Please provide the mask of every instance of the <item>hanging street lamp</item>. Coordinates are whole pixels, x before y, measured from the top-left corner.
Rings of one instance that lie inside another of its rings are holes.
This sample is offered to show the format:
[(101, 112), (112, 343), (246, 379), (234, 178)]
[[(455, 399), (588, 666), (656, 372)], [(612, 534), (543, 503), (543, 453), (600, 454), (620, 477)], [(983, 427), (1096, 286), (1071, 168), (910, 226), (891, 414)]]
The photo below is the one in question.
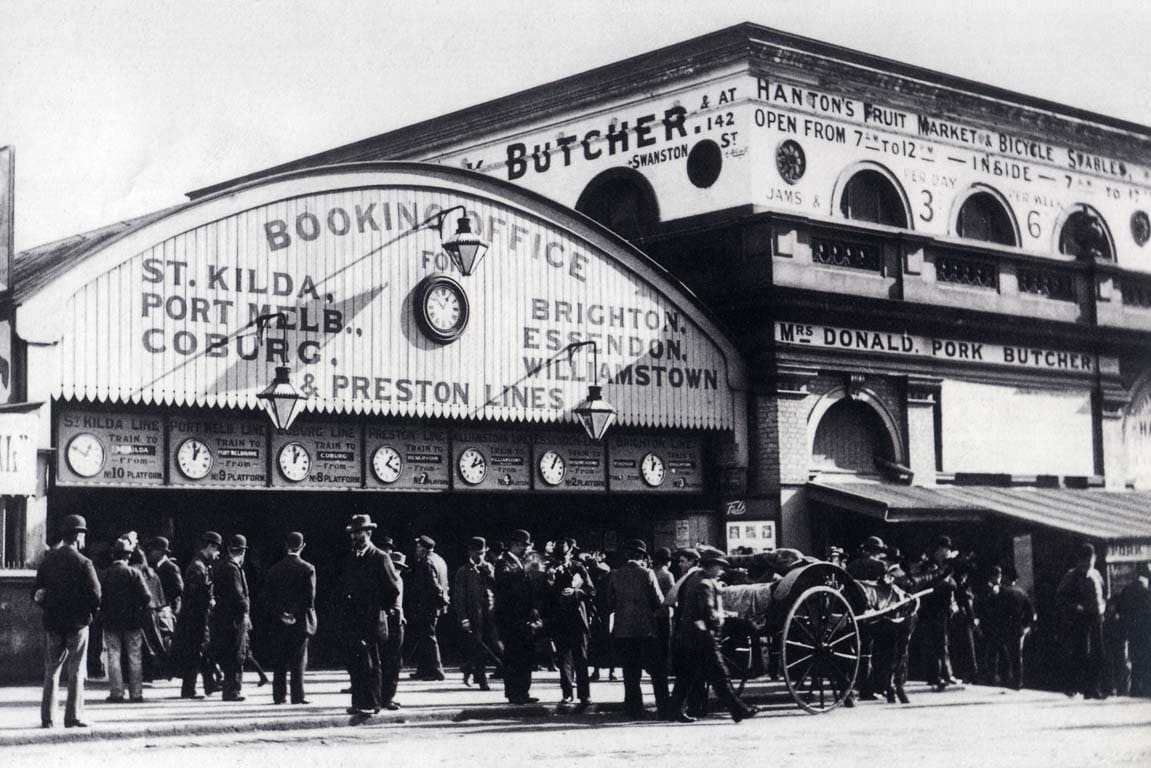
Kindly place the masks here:
[(292, 384), (290, 377), (290, 369), (285, 366), (277, 366), (275, 370), (275, 377), (268, 387), (257, 395), (276, 429), (281, 432), (288, 431), (300, 411), (305, 396)]
[[(588, 397), (573, 410), (588, 437), (599, 442), (616, 419), (617, 411), (602, 395), (602, 387), (592, 383), (588, 388)], [(570, 362), (576, 350), (585, 346), (591, 346), (593, 355), (593, 382), (598, 376), (598, 347), (594, 339), (580, 342), (574, 342), (567, 347)]]

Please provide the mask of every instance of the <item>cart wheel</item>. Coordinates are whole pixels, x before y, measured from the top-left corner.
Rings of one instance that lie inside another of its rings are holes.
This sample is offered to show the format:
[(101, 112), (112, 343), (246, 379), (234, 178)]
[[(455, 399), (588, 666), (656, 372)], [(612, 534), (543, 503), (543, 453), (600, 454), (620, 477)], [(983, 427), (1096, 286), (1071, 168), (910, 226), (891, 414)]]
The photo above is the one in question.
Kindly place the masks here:
[(792, 605), (786, 616), (782, 633), (782, 673), (789, 692), (797, 704), (809, 713), (817, 714), (829, 711), (842, 704), (853, 688), (859, 664), (860, 640), (857, 624), (849, 604), (839, 591), (827, 586), (815, 586), (804, 591)]

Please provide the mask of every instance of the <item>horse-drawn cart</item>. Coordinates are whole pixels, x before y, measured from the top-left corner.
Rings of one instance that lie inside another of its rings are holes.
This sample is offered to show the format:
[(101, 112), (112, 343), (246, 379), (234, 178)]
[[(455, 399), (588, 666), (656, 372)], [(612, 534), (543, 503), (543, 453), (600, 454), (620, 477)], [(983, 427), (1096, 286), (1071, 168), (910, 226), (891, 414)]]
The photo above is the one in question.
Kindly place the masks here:
[(794, 550), (779, 550), (771, 553), (729, 556), (730, 565), (747, 569), (754, 577), (773, 579), (723, 588), (724, 609), (743, 620), (729, 623), (742, 628), (735, 637), (728, 635), (729, 663), (741, 683), (758, 669), (751, 658), (758, 644), (753, 632), (764, 638), (777, 657), (778, 670), (792, 699), (808, 713), (823, 713), (842, 705), (853, 690), (863, 653), (859, 626), (875, 621), (902, 622), (917, 611), (917, 598), (926, 592), (908, 594), (892, 583), (857, 581), (838, 565), (805, 557)]

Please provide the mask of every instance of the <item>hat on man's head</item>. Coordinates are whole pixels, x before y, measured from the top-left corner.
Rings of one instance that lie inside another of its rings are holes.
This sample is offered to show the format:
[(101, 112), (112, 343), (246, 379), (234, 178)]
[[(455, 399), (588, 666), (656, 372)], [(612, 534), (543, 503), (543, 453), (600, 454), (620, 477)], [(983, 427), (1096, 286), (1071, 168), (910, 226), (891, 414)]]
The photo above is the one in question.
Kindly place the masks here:
[(211, 544), (218, 546), (223, 546), (223, 540), (220, 534), (214, 531), (206, 531), (200, 535), (200, 542), (201, 546), (205, 546)]
[(870, 536), (866, 538), (861, 546), (861, 549), (866, 552), (884, 552), (888, 549), (882, 539), (877, 536)]
[(436, 545), (435, 541), (427, 535), (420, 535), (415, 540), (416, 544), (428, 549), (434, 549)]
[(76, 532), (87, 532), (88, 528), (85, 518), (79, 515), (69, 515), (64, 517), (61, 523), (61, 531), (66, 534)]
[(113, 551), (114, 555), (130, 555), (134, 550), (134, 548), (128, 539), (122, 537), (116, 539), (113, 544)]
[(953, 548), (953, 545), (951, 537), (947, 535), (940, 535), (934, 540), (933, 549), (945, 548), (949, 550)]
[(660, 547), (655, 549), (652, 556), (653, 561), (657, 564), (665, 564), (670, 563), (672, 556), (671, 550), (666, 547)]
[(488, 549), (487, 543), (485, 537), (471, 537), (468, 542), (468, 550), (474, 552), (486, 552)]
[(147, 544), (147, 550), (157, 550), (165, 554), (170, 554), (170, 542), (166, 537), (160, 536), (155, 536)]
[(708, 547), (701, 555), (701, 566), (717, 565), (728, 566), (729, 562), (725, 553), (717, 549)]
[(346, 528), (346, 532), (350, 533), (368, 530), (374, 530), (377, 526), (371, 519), (369, 515), (365, 514), (358, 514), (352, 516), (349, 524)]
[(303, 546), (304, 542), (304, 537), (302, 533), (294, 531), (288, 533), (285, 538), (286, 547), (291, 550), (296, 550)]
[(392, 552), (395, 548), (395, 542), (393, 538), (389, 536), (381, 536), (375, 542), (377, 548), (387, 552)]
[(230, 537), (228, 547), (229, 551), (237, 552), (246, 550), (248, 547), (246, 537), (240, 534), (236, 534)]
[(512, 531), (509, 537), (509, 541), (513, 543), (532, 544), (532, 537), (530, 533), (523, 529), (517, 529)]
[(690, 547), (685, 548), (681, 548), (676, 551), (676, 557), (683, 557), (698, 562), (700, 559), (700, 552), (694, 548)]
[(407, 564), (407, 559), (405, 553), (398, 551), (391, 551), (389, 554), (395, 566), (401, 571), (406, 571), (411, 569)]
[(646, 543), (640, 539), (627, 540), (623, 546), (624, 551), (632, 552), (643, 555), (647, 555), (647, 550)]

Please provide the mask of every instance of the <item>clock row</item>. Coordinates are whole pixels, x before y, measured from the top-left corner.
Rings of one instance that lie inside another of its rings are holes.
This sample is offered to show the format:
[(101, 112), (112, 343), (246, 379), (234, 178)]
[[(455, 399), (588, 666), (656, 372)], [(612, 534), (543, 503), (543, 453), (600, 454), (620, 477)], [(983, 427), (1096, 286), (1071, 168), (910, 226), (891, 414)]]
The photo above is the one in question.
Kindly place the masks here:
[[(63, 485), (168, 485), (216, 487), (341, 487), (428, 491), (449, 489), (603, 491), (610, 486), (612, 490), (699, 491), (703, 488), (702, 447), (699, 438), (619, 434), (605, 446), (566, 432), (395, 427), (372, 425), (312, 424), (269, 439), (264, 430), (230, 430), (223, 435), (209, 422), (187, 423), (174, 418), (166, 436), (118, 433), (114, 430), (86, 429), (83, 419), (69, 419), (72, 430), (59, 429), (61, 452), (57, 482)], [(164, 445), (172, 452), (165, 460)]]

